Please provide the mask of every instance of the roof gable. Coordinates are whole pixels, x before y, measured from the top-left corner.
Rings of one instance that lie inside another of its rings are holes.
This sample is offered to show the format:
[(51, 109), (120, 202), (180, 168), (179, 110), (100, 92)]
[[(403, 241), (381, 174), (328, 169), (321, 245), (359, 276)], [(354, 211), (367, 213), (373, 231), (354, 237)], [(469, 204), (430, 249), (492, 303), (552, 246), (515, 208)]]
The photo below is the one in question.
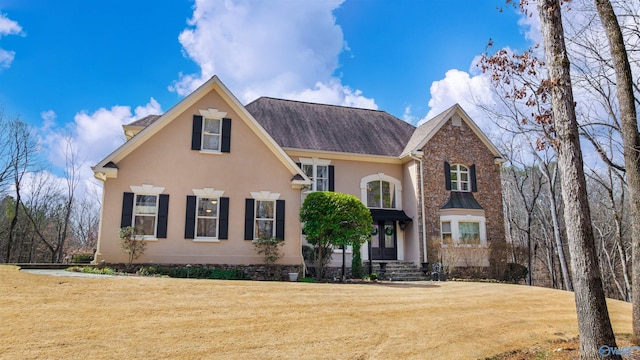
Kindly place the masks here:
[(430, 120), (426, 122), (417, 128), (407, 143), (402, 153), (401, 157), (409, 156), (416, 151), (420, 151), (433, 136), (456, 114), (457, 114), (482, 142), (497, 159), (502, 159), (502, 155), (489, 139), (462, 108), (458, 103), (451, 107)]
[(278, 99), (266, 97), (262, 97), (245, 106), (246, 108), (282, 148), (387, 156), (399, 156), (415, 130), (414, 126), (399, 119), (383, 111)]
[(291, 173), (294, 178), (293, 183), (298, 184), (310, 182), (308, 178), (293, 161), (265, 130), (241, 104), (237, 99), (220, 80), (217, 76), (214, 76), (196, 90), (183, 99), (161, 116), (148, 116), (124, 127), (145, 127), (128, 141), (123, 144), (92, 168), (96, 177), (104, 181), (108, 177), (117, 177), (117, 168), (109, 167), (108, 164), (116, 164), (174, 120), (192, 105), (209, 93), (213, 91), (220, 95), (223, 99), (240, 117), (248, 126), (267, 146)]

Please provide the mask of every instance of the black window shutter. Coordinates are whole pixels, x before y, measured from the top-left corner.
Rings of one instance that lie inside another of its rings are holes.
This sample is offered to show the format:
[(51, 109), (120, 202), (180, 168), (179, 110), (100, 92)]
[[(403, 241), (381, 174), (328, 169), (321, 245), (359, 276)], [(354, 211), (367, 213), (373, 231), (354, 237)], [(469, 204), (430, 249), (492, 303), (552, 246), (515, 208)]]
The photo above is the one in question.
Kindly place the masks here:
[(451, 190), (452, 186), (451, 185), (451, 174), (450, 165), (448, 162), (444, 162), (445, 182), (446, 190)]
[(158, 211), (157, 237), (158, 238), (167, 238), (167, 228), (168, 216), (169, 194), (159, 194)]
[(218, 239), (224, 240), (228, 240), (228, 234), (229, 212), (229, 197), (222, 197), (218, 200), (220, 201), (219, 216), (219, 222)]
[(476, 192), (478, 191), (477, 189), (476, 172), (476, 168), (475, 164), (470, 166), (470, 174), (471, 190), (472, 192)]
[(132, 224), (133, 213), (134, 197), (134, 193), (129, 192), (125, 192), (123, 196), (122, 212), (121, 219), (121, 228), (133, 225)]
[(254, 240), (254, 223), (255, 203), (255, 199), (247, 198), (245, 202), (245, 230), (244, 228), (245, 237), (244, 235), (245, 240)]
[(285, 226), (285, 200), (276, 200), (276, 238), (279, 239), (284, 240)]
[(329, 165), (328, 169), (329, 173), (329, 179), (328, 190), (333, 192), (335, 189), (334, 173), (335, 173), (334, 167), (333, 165)]
[(197, 197), (192, 195), (188, 195), (187, 198), (186, 205), (185, 228), (185, 236), (184, 234), (185, 239), (195, 239), (196, 213), (196, 209)]
[(202, 132), (203, 117), (200, 115), (193, 115), (192, 141), (191, 149), (194, 150), (201, 150)]
[(231, 119), (229, 118), (223, 118), (222, 121), (222, 133), (221, 152), (228, 153), (230, 152), (231, 132)]

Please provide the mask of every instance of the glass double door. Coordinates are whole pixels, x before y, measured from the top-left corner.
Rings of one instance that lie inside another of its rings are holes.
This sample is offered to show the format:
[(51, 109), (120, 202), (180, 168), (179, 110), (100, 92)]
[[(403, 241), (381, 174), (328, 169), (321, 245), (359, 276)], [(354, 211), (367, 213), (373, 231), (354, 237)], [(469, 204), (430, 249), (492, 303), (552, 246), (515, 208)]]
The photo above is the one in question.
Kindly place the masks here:
[(395, 221), (378, 221), (373, 223), (373, 231), (370, 244), (371, 256), (372, 260), (397, 260), (397, 242), (396, 225)]

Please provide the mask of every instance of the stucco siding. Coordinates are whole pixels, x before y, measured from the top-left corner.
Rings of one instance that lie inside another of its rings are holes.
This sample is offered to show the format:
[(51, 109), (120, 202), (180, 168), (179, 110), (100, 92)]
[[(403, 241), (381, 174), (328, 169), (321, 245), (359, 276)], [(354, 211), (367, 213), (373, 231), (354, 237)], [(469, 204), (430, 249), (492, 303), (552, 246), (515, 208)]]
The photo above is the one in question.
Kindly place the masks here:
[[(135, 262), (144, 263), (201, 263), (254, 264), (262, 262), (262, 257), (257, 254), (251, 242), (244, 239), (245, 198), (251, 198), (251, 192), (268, 191), (281, 194), (279, 200), (285, 200), (285, 244), (282, 249), (285, 255), (279, 263), (286, 264), (297, 264), (301, 263), (300, 248), (300, 225), (298, 219), (298, 209), (300, 202), (300, 191), (291, 188), (292, 174), (232, 109), (215, 92), (211, 92), (190, 107), (118, 163), (118, 178), (106, 180), (104, 187), (105, 195), (97, 261), (125, 262), (128, 256), (119, 248), (118, 231), (120, 227), (123, 193), (132, 191), (129, 186), (147, 184), (165, 188), (163, 193), (170, 195), (167, 231), (167, 238), (148, 242), (146, 252)], [(186, 205), (186, 195), (194, 195), (192, 189), (213, 188), (224, 191), (223, 197), (229, 197), (229, 239), (217, 242), (197, 242), (184, 238)], [(191, 149), (192, 116), (211, 107), (227, 113), (226, 117), (232, 118), (231, 153), (207, 154)]]

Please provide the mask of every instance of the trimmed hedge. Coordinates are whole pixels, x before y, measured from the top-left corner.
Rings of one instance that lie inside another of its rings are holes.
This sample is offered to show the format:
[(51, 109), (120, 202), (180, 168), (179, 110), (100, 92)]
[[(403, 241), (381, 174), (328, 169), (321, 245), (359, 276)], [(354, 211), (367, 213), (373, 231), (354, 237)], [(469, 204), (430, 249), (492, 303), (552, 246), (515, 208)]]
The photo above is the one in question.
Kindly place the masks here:
[(234, 269), (220, 269), (196, 267), (164, 267), (151, 265), (153, 266), (141, 267), (137, 272), (137, 274), (147, 276), (152, 276), (156, 275), (161, 276), (168, 276), (174, 278), (185, 278), (208, 279), (235, 280), (244, 280), (251, 279), (242, 270)]

